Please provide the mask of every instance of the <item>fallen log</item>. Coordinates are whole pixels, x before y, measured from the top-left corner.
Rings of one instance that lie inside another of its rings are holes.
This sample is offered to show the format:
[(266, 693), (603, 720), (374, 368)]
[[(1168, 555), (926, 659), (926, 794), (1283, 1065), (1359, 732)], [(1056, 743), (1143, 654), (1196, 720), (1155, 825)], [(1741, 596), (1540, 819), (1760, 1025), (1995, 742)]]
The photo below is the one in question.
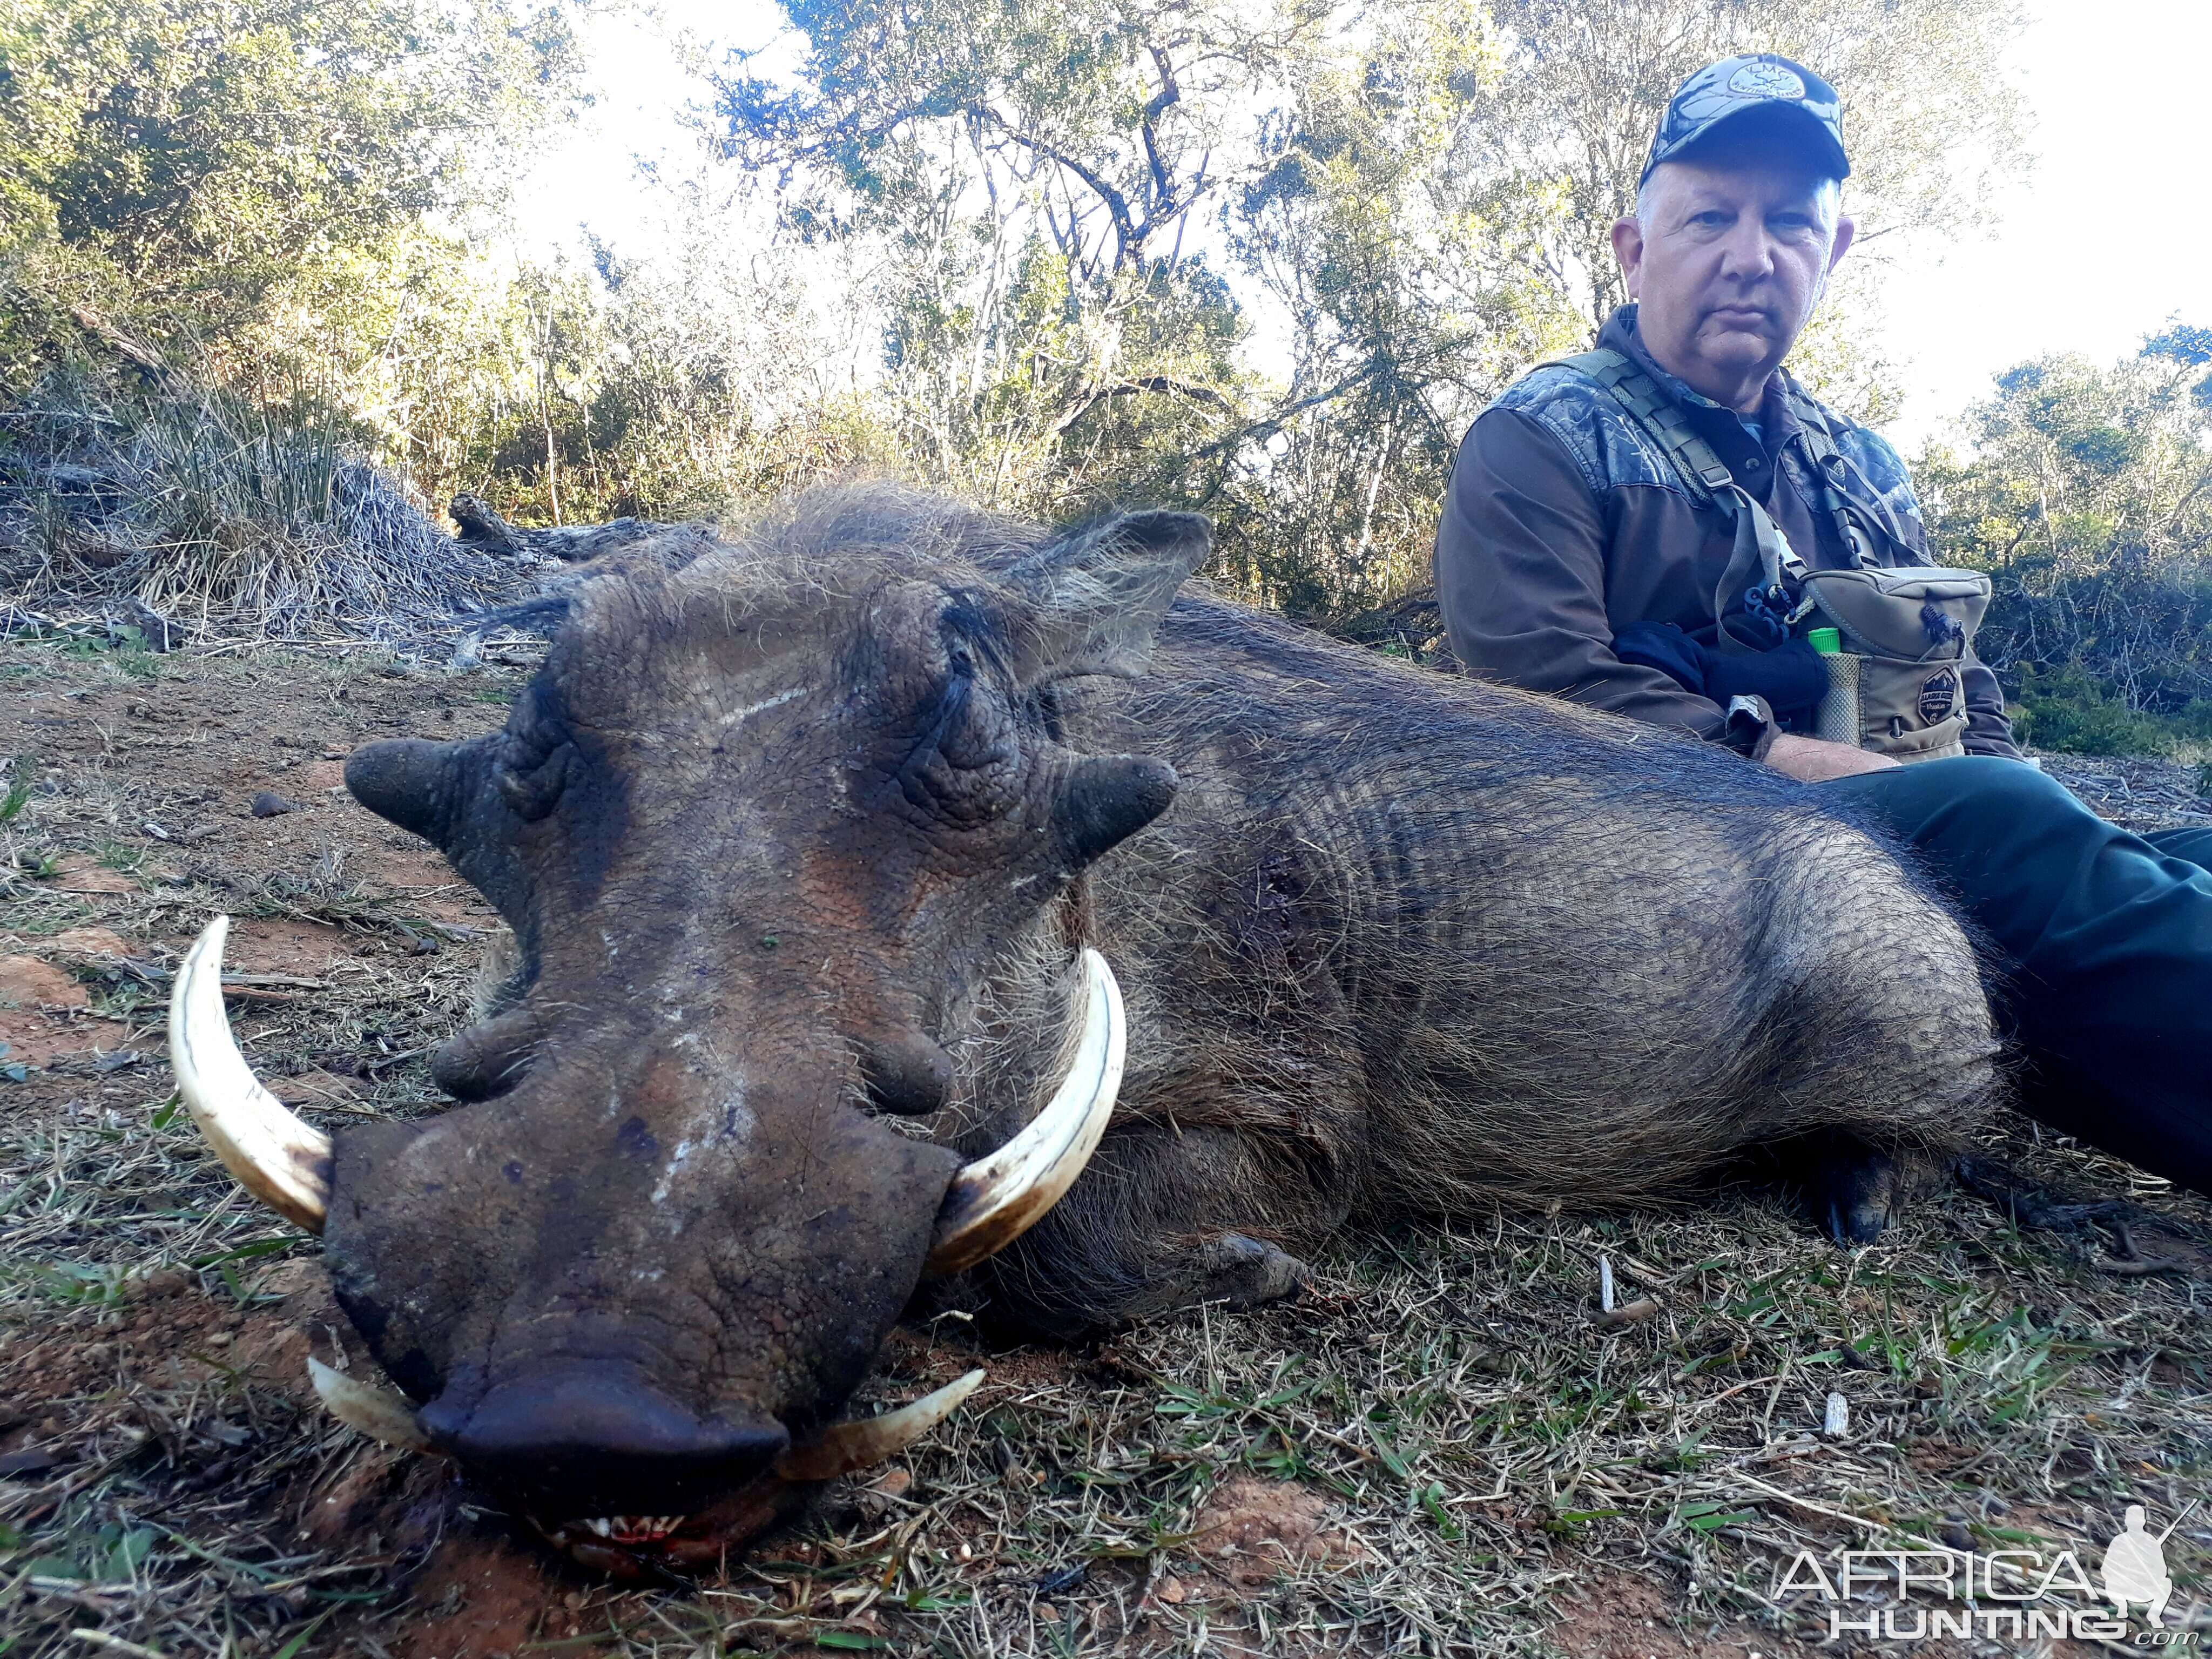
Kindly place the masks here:
[(552, 557), (565, 562), (586, 562), (647, 538), (668, 527), (662, 522), (625, 517), (599, 525), (531, 529), (511, 526), (479, 498), (466, 493), (455, 495), (447, 510), (459, 529), (458, 542), (475, 550), (503, 556), (531, 555)]

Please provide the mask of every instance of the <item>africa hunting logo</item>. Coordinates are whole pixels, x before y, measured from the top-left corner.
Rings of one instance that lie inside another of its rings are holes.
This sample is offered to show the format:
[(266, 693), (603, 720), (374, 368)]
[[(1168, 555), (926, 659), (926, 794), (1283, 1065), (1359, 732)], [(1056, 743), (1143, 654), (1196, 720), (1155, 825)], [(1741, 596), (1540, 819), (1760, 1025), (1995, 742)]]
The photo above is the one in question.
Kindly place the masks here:
[[(1999, 1549), (1986, 1552), (1869, 1550), (1840, 1551), (1826, 1566), (1809, 1551), (1799, 1551), (1774, 1584), (1774, 1599), (1810, 1592), (1825, 1607), (1827, 1639), (1850, 1634), (1888, 1641), (1912, 1641), (1946, 1637), (1987, 1640), (2123, 1642), (2145, 1650), (2202, 1647), (2202, 1631), (2166, 1628), (2166, 1613), (2175, 1587), (2164, 1559), (2164, 1544), (2194, 1503), (2161, 1532), (2148, 1532), (2143, 1506), (2128, 1506), (2123, 1528), (2106, 1547), (2094, 1583), (2074, 1551)], [(2065, 1606), (2057, 1600), (2063, 1595), (2106, 1605)], [(2130, 1633), (2130, 1609), (2139, 1611), (2145, 1627)]]

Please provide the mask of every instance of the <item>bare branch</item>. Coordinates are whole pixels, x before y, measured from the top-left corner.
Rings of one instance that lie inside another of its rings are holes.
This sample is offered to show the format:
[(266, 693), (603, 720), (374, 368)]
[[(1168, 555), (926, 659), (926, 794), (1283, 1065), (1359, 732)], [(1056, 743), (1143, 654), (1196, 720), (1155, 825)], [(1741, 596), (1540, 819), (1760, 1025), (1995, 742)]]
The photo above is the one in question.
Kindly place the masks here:
[(1163, 374), (1134, 377), (1090, 389), (1054, 422), (1049, 431), (1054, 438), (1063, 434), (1092, 408), (1108, 399), (1150, 392), (1170, 394), (1225, 410), (1232, 407), (1229, 399), (1216, 388)]

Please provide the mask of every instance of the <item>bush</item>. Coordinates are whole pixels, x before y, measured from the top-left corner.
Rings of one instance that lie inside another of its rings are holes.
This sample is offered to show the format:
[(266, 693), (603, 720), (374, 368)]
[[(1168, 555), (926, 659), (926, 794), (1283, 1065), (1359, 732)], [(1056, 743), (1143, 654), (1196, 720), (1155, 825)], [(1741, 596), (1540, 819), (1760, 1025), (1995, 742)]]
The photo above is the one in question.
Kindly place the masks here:
[(183, 624), (282, 637), (411, 629), (508, 592), (514, 582), (511, 567), (457, 546), (401, 481), (368, 461), (344, 417), (307, 398), (275, 407), (171, 378), (159, 390), (124, 404), (102, 403), (81, 382), (58, 379), (0, 428), (0, 582), (30, 602), (138, 600)]
[(2203, 331), (2177, 328), (2149, 343), (2139, 356), (2105, 370), (2068, 357), (2029, 362), (1997, 377), (1997, 396), (1970, 414), (1971, 453), (1931, 448), (1915, 468), (1937, 561), (1988, 571), (1995, 593), (1976, 648), (2022, 708), (2027, 731), (2040, 746), (2118, 753), (2161, 752), (2188, 738), (2212, 708), (2212, 389)]

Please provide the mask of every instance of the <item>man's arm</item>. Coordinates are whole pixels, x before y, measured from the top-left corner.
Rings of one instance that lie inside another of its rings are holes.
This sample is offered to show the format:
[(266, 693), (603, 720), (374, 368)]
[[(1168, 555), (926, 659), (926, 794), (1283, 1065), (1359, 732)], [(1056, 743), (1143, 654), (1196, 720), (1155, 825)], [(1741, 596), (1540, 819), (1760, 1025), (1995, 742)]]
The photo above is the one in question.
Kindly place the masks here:
[(1726, 729), (1726, 714), (1717, 703), (1687, 691), (1662, 671), (1622, 662), (1614, 653), (1605, 602), (1604, 522), (1594, 489), (1557, 435), (1516, 410), (1492, 409), (1479, 417), (1462, 447), (1443, 506), (1434, 556), (1437, 599), (1454, 652), (1470, 672), (1533, 690), (1551, 693), (1626, 716), (1717, 740)]
[(1962, 678), (1968, 724), (1962, 740), (1966, 752), (2018, 760), (2024, 758), (2014, 740), (2004, 708), (2002, 690), (1992, 671), (1976, 660), (1968, 665)]

